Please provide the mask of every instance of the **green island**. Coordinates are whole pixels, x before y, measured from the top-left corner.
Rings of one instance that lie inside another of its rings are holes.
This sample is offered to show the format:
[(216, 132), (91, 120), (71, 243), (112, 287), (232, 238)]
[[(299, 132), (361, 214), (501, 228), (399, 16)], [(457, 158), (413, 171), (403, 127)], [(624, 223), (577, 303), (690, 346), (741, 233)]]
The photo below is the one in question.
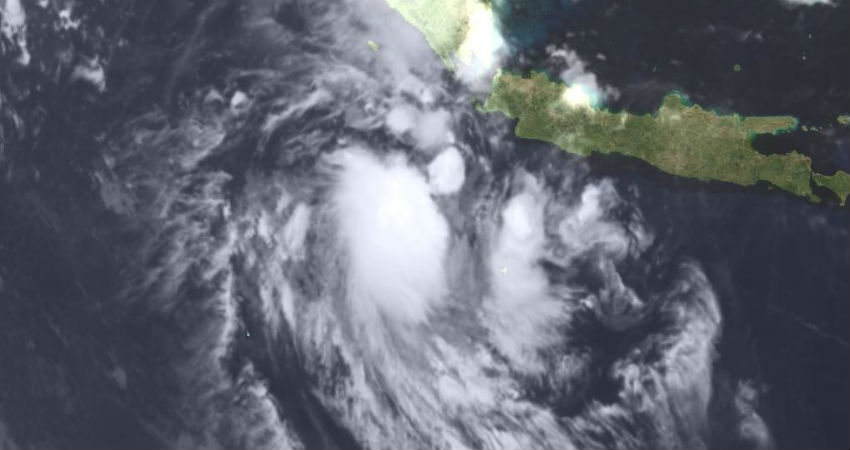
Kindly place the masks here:
[(831, 190), (838, 195), (842, 206), (845, 204), (848, 195), (850, 195), (850, 174), (842, 171), (838, 171), (832, 175), (825, 175), (812, 172), (813, 181), (819, 186), (821, 186)]
[(776, 187), (813, 201), (819, 201), (811, 182), (835, 192), (843, 206), (850, 191), (850, 175), (840, 171), (830, 176), (813, 173), (810, 158), (796, 152), (768, 155), (757, 152), (751, 145), (753, 137), (759, 134), (779, 133), (797, 128), (797, 120), (789, 116), (763, 117), (743, 117), (739, 115), (721, 115), (687, 103), (679, 93), (672, 93), (665, 96), (659, 109), (654, 114), (636, 115), (625, 112), (612, 112), (583, 105), (576, 105), (564, 100), (565, 84), (551, 81), (542, 73), (534, 73), (529, 77), (499, 72), (494, 78), (491, 92), (482, 108), (486, 112), (499, 112), (518, 120), (515, 130), (516, 136), (550, 142), (569, 152), (581, 155), (597, 152), (606, 154), (617, 153), (639, 158), (668, 173), (706, 181), (719, 181), (749, 186), (763, 180)]
[(842, 115), (837, 117), (837, 122), (842, 125), (850, 125), (850, 115)]

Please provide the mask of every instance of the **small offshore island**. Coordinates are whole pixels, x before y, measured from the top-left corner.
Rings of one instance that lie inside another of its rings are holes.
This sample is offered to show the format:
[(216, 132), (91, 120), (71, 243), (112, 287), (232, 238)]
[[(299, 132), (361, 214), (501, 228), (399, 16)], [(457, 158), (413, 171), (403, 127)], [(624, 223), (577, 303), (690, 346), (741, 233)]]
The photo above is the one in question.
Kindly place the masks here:
[(719, 115), (695, 105), (688, 105), (680, 94), (673, 93), (666, 95), (655, 114), (635, 115), (625, 112), (616, 113), (592, 107), (589, 103), (572, 102), (564, 95), (569, 89), (562, 83), (550, 81), (544, 73), (534, 73), (529, 77), (500, 72), (494, 78), (491, 92), (482, 108), (486, 112), (499, 112), (518, 121), (514, 132), (520, 137), (547, 141), (571, 153), (587, 155), (592, 152), (621, 154), (639, 158), (668, 173), (706, 181), (722, 181), (748, 186), (765, 181), (776, 187), (813, 201), (819, 200), (812, 190), (811, 181), (835, 192), (843, 206), (850, 191), (850, 175), (842, 171), (830, 176), (812, 172), (810, 157), (794, 152), (786, 154), (765, 155), (758, 152), (751, 145), (752, 138), (757, 134), (778, 133), (795, 129), (798, 121), (791, 116), (761, 117), (743, 117), (739, 115)]

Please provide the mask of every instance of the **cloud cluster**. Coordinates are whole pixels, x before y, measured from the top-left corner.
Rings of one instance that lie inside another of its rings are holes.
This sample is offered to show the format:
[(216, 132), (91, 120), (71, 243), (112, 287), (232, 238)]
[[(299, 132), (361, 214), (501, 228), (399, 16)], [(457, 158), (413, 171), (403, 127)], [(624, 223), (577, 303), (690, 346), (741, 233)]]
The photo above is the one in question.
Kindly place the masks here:
[[(211, 106), (237, 94), (198, 96), (207, 100), (175, 125), (158, 115), (129, 130), (128, 145), (115, 145), (115, 186), (127, 186), (131, 200), (121, 213), (142, 238), (127, 297), (151, 314), (178, 324), (174, 335), (183, 345), (166, 357), (183, 395), (173, 403), (174, 416), (191, 423), (189, 437), (175, 439), (187, 445), (271, 447), (297, 446), (312, 439), (320, 447), (346, 433), (326, 432), (329, 423), (343, 427), (361, 446), (373, 448), (604, 448), (623, 441), (623, 447), (703, 447), (715, 342), (721, 319), (711, 287), (696, 265), (686, 265), (661, 292), (636, 293), (620, 273), (622, 266), (645, 251), (651, 238), (635, 215), (622, 219), (623, 203), (612, 182), (571, 180), (557, 185), (543, 173), (571, 174), (573, 159), (559, 158), (548, 169), (524, 168), (520, 151), (486, 133), (483, 122), (456, 123), (468, 108), (465, 99), (451, 99), (441, 81), (442, 67), (422, 37), (385, 6), (366, 0), (315, 11), (316, 34), (306, 46), (281, 46), (290, 62), (241, 80), (237, 108)], [(462, 48), (471, 63), (485, 69), (497, 63), (492, 12), (472, 2), (475, 20)], [(552, 49), (551, 57), (566, 66), (561, 78), (581, 90), (570, 97), (581, 103), (616, 92), (601, 85), (574, 51)], [(365, 43), (371, 39), (380, 45), (375, 52)], [(240, 161), (224, 170), (220, 161)], [(600, 385), (613, 392), (602, 399)]]
[(549, 58), (549, 63), (557, 67), (564, 67), (559, 74), (560, 79), (569, 86), (568, 91), (569, 98), (574, 103), (583, 104), (588, 103), (594, 106), (603, 103), (610, 98), (615, 98), (620, 94), (615, 88), (600, 84), (595, 74), (589, 71), (586, 63), (575, 51), (565, 47), (558, 47), (551, 45), (546, 48)]
[(421, 322), (442, 298), (445, 291), (443, 261), (448, 241), (448, 230), (446, 222), (431, 197), (428, 182), (417, 170), (408, 166), (403, 156), (395, 155), (380, 161), (363, 149), (345, 149), (335, 156), (342, 169), (334, 197), (334, 202), (339, 212), (340, 235), (349, 261), (349, 295), (354, 313), (365, 317), (367, 321), (377, 320), (375, 314), (380, 313), (396, 321), (407, 322)]

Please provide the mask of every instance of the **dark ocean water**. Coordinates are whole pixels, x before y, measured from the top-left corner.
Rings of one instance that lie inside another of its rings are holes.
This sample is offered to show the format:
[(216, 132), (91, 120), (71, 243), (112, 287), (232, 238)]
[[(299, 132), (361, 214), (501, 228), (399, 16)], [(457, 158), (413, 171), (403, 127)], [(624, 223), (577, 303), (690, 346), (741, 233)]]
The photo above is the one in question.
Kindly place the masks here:
[[(780, 448), (839, 448), (850, 443), (850, 376), (850, 214), (831, 197), (825, 205), (816, 205), (761, 186), (749, 189), (677, 179), (638, 161), (620, 157), (591, 157), (591, 174), (614, 176), (624, 188), (635, 186), (640, 195), (634, 200), (663, 237), (665, 251), (700, 260), (719, 295), (725, 317), (716, 389), (723, 389), (723, 372), (755, 381), (763, 389), (760, 408)], [(797, 132), (756, 138), (756, 149), (765, 153), (783, 153), (795, 149), (813, 157), (815, 171), (850, 170), (850, 129), (836, 126), (835, 118), (850, 111), (850, 2), (792, 8), (778, 1), (621, 2), (607, 1), (541, 2), (546, 7), (535, 7), (523, 2), (501, 9), (505, 36), (524, 51), (514, 54), (515, 68), (546, 68), (544, 47), (549, 44), (574, 49), (602, 84), (615, 88), (620, 94), (608, 106), (636, 113), (652, 112), (664, 94), (674, 89), (685, 93), (694, 102), (721, 112), (751, 115), (794, 115), (802, 125), (824, 127), (820, 132)]]
[[(531, 63), (539, 62), (546, 44), (566, 44), (584, 59), (590, 71), (622, 93), (621, 98), (609, 106), (644, 113), (655, 108), (661, 95), (672, 90), (683, 91), (696, 103), (721, 111), (730, 111), (748, 115), (795, 115), (804, 124), (834, 124), (836, 116), (847, 113), (850, 106), (850, 58), (850, 26), (846, 19), (850, 13), (850, 4), (838, 1), (835, 6), (817, 5), (811, 7), (788, 8), (780, 1), (764, 0), (677, 3), (668, 1), (621, 2), (605, 0), (592, 2), (568, 2), (555, 13), (551, 9), (514, 6), (527, 14), (504, 18), (506, 39), (518, 44)], [(733, 71), (734, 64), (740, 64), (741, 72)]]
[(592, 158), (592, 173), (615, 176), (625, 186), (635, 186), (640, 194), (635, 200), (661, 235), (663, 252), (692, 257), (701, 262), (719, 297), (724, 315), (723, 336), (719, 347), (718, 374), (715, 389), (722, 389), (723, 374), (752, 380), (764, 390), (759, 410), (771, 428), (779, 448), (836, 448), (848, 441), (850, 382), (846, 375), (850, 369), (850, 331), (848, 327), (850, 288), (850, 216), (845, 209), (815, 205), (783, 194), (753, 191), (677, 179), (646, 165), (621, 158)]
[[(520, 47), (516, 64), (527, 69), (544, 67), (546, 44), (565, 45), (576, 51), (601, 82), (615, 88), (621, 94), (607, 106), (642, 114), (656, 109), (665, 93), (675, 90), (685, 93), (693, 102), (722, 113), (737, 113), (745, 115), (791, 115), (800, 119), (800, 125), (822, 127), (823, 131), (814, 133), (799, 130), (785, 135), (760, 137), (755, 146), (765, 153), (783, 153), (795, 149), (813, 157), (815, 170), (831, 173), (837, 169), (850, 170), (850, 154), (847, 150), (850, 129), (837, 127), (836, 117), (850, 111), (850, 26), (850, 2), (791, 8), (779, 1), (755, 0), (744, 2), (700, 2), (684, 4), (663, 1), (632, 3), (611, 1), (589, 2), (553, 2), (545, 8), (514, 6), (503, 11), (504, 31), (509, 41)], [(740, 71), (733, 70), (736, 63), (742, 67)]]
[[(177, 1), (149, 2), (113, 2), (106, 8), (88, 2), (74, 11), (88, 19), (80, 30), (58, 31), (33, 7), (30, 52), (44, 64), (19, 69), (7, 63), (14, 55), (3, 54), (0, 90), (24, 120), (22, 128), (3, 115), (2, 181), (0, 192), (0, 380), (0, 404), (0, 419), (16, 441), (40, 447), (113, 448), (163, 448), (169, 444), (147, 420), (183, 388), (167, 377), (167, 368), (180, 355), (179, 322), (156, 321), (110, 304), (134, 255), (122, 253), (140, 238), (118, 226), (115, 216), (104, 208), (90, 171), (104, 163), (99, 152), (102, 136), (140, 112), (157, 107), (175, 115), (199, 88), (221, 81), (229, 67), (263, 67), (263, 46), (251, 38), (234, 43), (240, 31), (232, 19), (242, 13), (234, 1)], [(749, 379), (761, 393), (759, 409), (780, 448), (847, 447), (850, 416), (850, 348), (850, 214), (832, 202), (818, 206), (763, 187), (744, 188), (682, 180), (625, 157), (590, 157), (590, 177), (612, 176), (621, 193), (641, 210), (657, 236), (655, 254), (659, 260), (693, 259), (701, 263), (720, 299), (724, 320), (714, 390), (731, 392), (737, 379)], [(621, 95), (611, 106), (637, 112), (650, 111), (668, 90), (680, 90), (707, 107), (750, 114), (790, 114), (811, 125), (827, 125), (850, 108), (850, 27), (846, 0), (835, 7), (789, 9), (777, 1), (676, 3), (674, 2), (549, 1), (513, 4), (507, 37), (524, 48), (526, 67), (542, 66), (545, 43), (564, 44), (577, 51), (602, 83), (616, 88)], [(262, 334), (236, 341), (233, 354), (255, 362), (257, 373), (270, 376), (269, 390), (288, 407), (288, 417), (309, 447), (354, 446), (353, 437), (336, 425), (306, 388), (310, 381), (298, 367), (280, 363), (293, 358), (294, 349), (265, 342)], [(816, 158), (816, 169), (850, 168), (850, 137), (847, 130), (830, 128), (821, 133), (794, 133), (758, 142), (765, 153), (798, 148)], [(109, 55), (108, 95), (99, 95), (90, 85), (71, 80), (71, 65), (56, 55), (69, 48), (75, 57)], [(283, 2), (273, 19), (294, 30), (306, 27), (297, 2)], [(237, 173), (266, 162), (247, 159), (212, 161)], [(530, 151), (559, 153), (549, 145), (525, 142)], [(245, 312), (245, 329), (259, 328), (262, 320)], [(719, 431), (714, 447), (729, 447)], [(598, 397), (604, 401), (611, 391), (600, 385)], [(0, 427), (0, 448), (6, 432)]]

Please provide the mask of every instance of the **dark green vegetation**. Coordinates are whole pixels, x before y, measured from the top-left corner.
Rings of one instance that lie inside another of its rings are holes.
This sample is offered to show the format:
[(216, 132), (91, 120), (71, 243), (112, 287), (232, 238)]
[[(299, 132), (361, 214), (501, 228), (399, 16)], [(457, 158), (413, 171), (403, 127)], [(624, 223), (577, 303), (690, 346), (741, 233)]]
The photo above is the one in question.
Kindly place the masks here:
[(830, 176), (817, 173), (813, 173), (812, 176), (815, 183), (820, 186), (830, 189), (838, 195), (841, 204), (844, 205), (847, 198), (850, 193), (850, 175), (842, 171), (837, 171), (836, 173)]
[(749, 186), (761, 181), (813, 201), (819, 200), (812, 190), (812, 181), (835, 192), (843, 204), (850, 191), (850, 175), (840, 171), (831, 176), (812, 173), (811, 158), (796, 152), (768, 155), (757, 152), (751, 145), (752, 138), (758, 134), (777, 133), (796, 129), (798, 120), (789, 116), (765, 117), (743, 117), (739, 115), (720, 115), (696, 105), (688, 105), (679, 94), (668, 94), (655, 114), (635, 115), (624, 112), (611, 112), (564, 101), (563, 96), (566, 86), (549, 80), (545, 74), (535, 73), (528, 78), (506, 73), (498, 73), (493, 81), (492, 91), (483, 108), (486, 112), (499, 112), (518, 120), (515, 132), (520, 137), (548, 141), (574, 154), (587, 155), (593, 152), (623, 154), (639, 158), (671, 174), (708, 181), (720, 181)]

